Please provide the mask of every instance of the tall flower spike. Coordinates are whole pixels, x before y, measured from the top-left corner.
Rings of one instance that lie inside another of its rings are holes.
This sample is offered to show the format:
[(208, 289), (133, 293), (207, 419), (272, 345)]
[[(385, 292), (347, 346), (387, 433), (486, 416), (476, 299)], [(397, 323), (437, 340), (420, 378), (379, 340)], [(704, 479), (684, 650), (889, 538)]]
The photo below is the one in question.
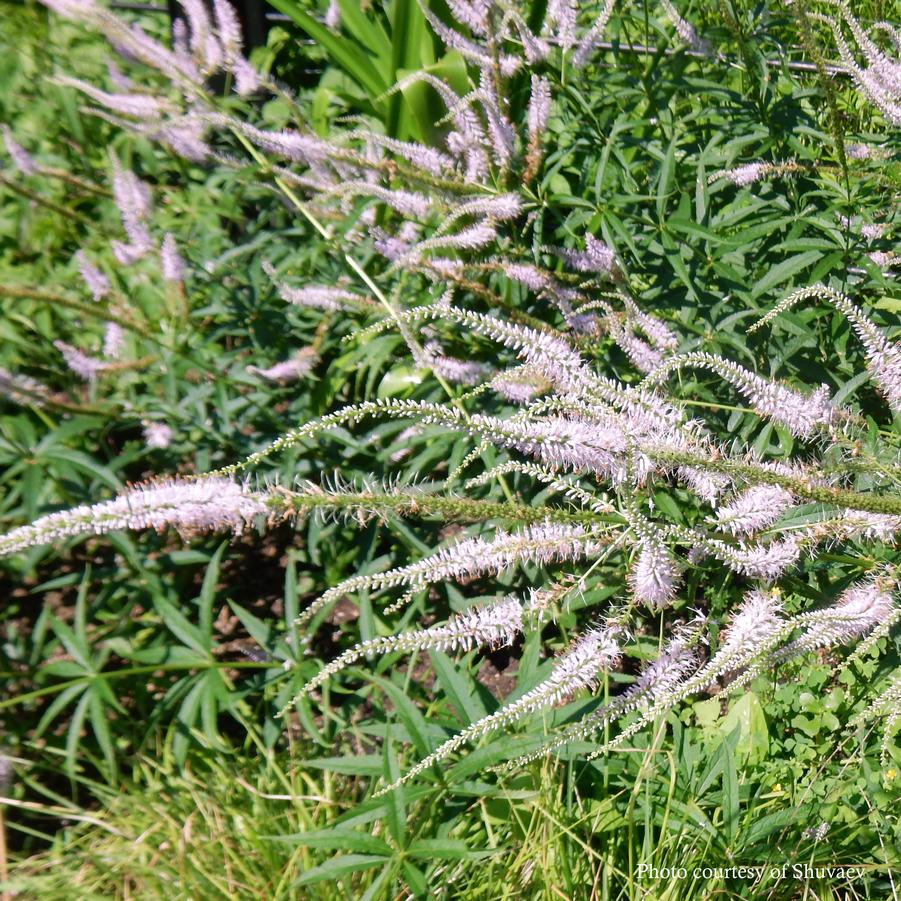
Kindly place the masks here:
[(174, 528), (183, 534), (228, 530), (237, 532), (249, 525), (256, 516), (270, 512), (265, 493), (252, 492), (232, 480), (218, 477), (202, 477), (191, 481), (176, 479), (133, 487), (112, 500), (47, 515), (0, 537), (0, 556), (8, 556), (30, 548), (76, 536), (106, 534), (113, 531)]
[(257, 375), (269, 381), (285, 383), (295, 381), (311, 372), (318, 361), (318, 353), (311, 347), (301, 349), (290, 358), (266, 368), (259, 368), (255, 366), (247, 366), (248, 373)]
[(274, 266), (268, 262), (263, 262), (262, 267), (264, 271), (272, 281), (279, 295), (283, 300), (296, 306), (335, 311), (363, 306), (369, 303), (368, 299), (358, 294), (341, 288), (311, 285), (297, 288), (280, 281)]
[(587, 233), (585, 239), (585, 251), (579, 251), (562, 248), (557, 251), (562, 258), (570, 265), (580, 271), (588, 273), (599, 273), (604, 274), (612, 271), (615, 260), (614, 252), (602, 241)]
[(112, 359), (118, 359), (121, 355), (124, 344), (124, 332), (121, 326), (114, 322), (108, 322), (105, 327), (103, 343), (103, 353), (105, 357)]
[(185, 264), (179, 252), (174, 235), (167, 233), (162, 243), (160, 253), (161, 269), (164, 280), (175, 283), (183, 283), (185, 276)]
[(52, 392), (50, 388), (37, 380), (25, 375), (11, 372), (4, 368), (0, 367), (0, 396), (20, 405), (40, 407), (51, 398)]
[(124, 264), (128, 264), (148, 252), (153, 246), (149, 233), (143, 223), (150, 213), (150, 190), (129, 170), (124, 170), (114, 156), (113, 161), (113, 196), (121, 217), (124, 229), (129, 240), (130, 245), (114, 244), (114, 253), (118, 248), (120, 252), (116, 254)]
[(589, 29), (581, 39), (576, 47), (573, 57), (573, 64), (577, 69), (585, 66), (596, 47), (596, 43), (600, 40), (613, 13), (617, 0), (604, 0), (604, 4), (599, 14)]
[(76, 254), (75, 258), (78, 264), (81, 276), (95, 301), (100, 301), (110, 292), (110, 283), (108, 278), (96, 267), (91, 263), (84, 252), (80, 250)]
[(568, 744), (585, 739), (620, 717), (636, 709), (658, 708), (674, 695), (678, 688), (694, 671), (698, 664), (697, 656), (687, 645), (683, 636), (679, 635), (668, 643), (658, 656), (644, 667), (634, 683), (622, 693), (599, 707), (587, 716), (553, 735), (550, 740), (537, 749), (505, 763), (501, 769), (506, 772), (548, 755)]
[(390, 137), (371, 132), (363, 132), (359, 134), (367, 141), (381, 146), (407, 161), (417, 168), (436, 176), (441, 177), (453, 172), (455, 168), (455, 161), (448, 155), (432, 147), (412, 142), (401, 141)]
[(62, 76), (58, 80), (60, 84), (75, 88), (95, 101), (113, 112), (143, 120), (157, 121), (167, 114), (175, 112), (175, 108), (167, 101), (150, 95), (129, 93), (125, 94), (111, 94), (101, 90), (88, 83), (76, 78)]
[(379, 637), (365, 641), (346, 651), (305, 684), (299, 693), (282, 711), (295, 704), (299, 698), (309, 694), (333, 676), (362, 658), (380, 656), (397, 652), (410, 653), (425, 649), (465, 651), (484, 646), (494, 648), (511, 644), (523, 627), (523, 606), (514, 598), (508, 597), (481, 607), (472, 607), (452, 617), (445, 623), (420, 630), (407, 631), (396, 635)]
[(789, 161), (778, 163), (761, 162), (748, 163), (731, 169), (717, 171), (709, 176), (708, 183), (712, 183), (721, 179), (726, 180), (739, 187), (745, 187), (755, 183), (766, 177), (795, 171), (798, 167), (796, 163)]
[(379, 590), (401, 586), (420, 588), (439, 581), (501, 572), (521, 563), (533, 563), (541, 565), (593, 556), (603, 548), (601, 532), (592, 532), (580, 525), (568, 525), (548, 522), (524, 527), (512, 534), (498, 529), (492, 539), (468, 538), (434, 553), (417, 562), (380, 573), (351, 577), (330, 588), (299, 616), (295, 624), (301, 626), (312, 619), (317, 613), (344, 595), (364, 589)]
[(608, 671), (618, 664), (621, 651), (616, 640), (617, 630), (597, 628), (590, 631), (574, 641), (570, 648), (557, 658), (549, 677), (527, 693), (488, 716), (482, 718), (448, 741), (418, 763), (398, 780), (379, 792), (383, 795), (416, 777), (419, 773), (444, 760), (466, 744), (491, 733), (524, 717), (553, 707), (582, 689), (593, 687), (600, 673)]
[(243, 39), (243, 34), (241, 24), (233, 6), (226, 0), (213, 0), (213, 10), (216, 22), (216, 29), (223, 52), (227, 61), (232, 61), (241, 56)]
[(712, 51), (710, 44), (699, 36), (693, 26), (683, 18), (679, 14), (670, 0), (660, 0), (661, 4), (666, 15), (672, 23), (679, 37), (695, 52), (709, 55)]
[(629, 516), (630, 524), (639, 538), (637, 556), (629, 577), (636, 600), (658, 609), (669, 603), (674, 595), (679, 578), (678, 567), (665, 543), (664, 535), (635, 508)]
[(749, 577), (772, 581), (780, 577), (784, 572), (797, 563), (803, 548), (802, 544), (795, 536), (791, 535), (785, 539), (764, 544), (747, 544), (731, 545), (714, 539), (698, 542), (702, 548), (712, 553), (736, 572)]
[(444, 354), (439, 343), (430, 340), (424, 347), (421, 362), (424, 366), (431, 369), (449, 382), (464, 385), (476, 385), (483, 381), (488, 371), (484, 364), (471, 360), (463, 360)]
[(831, 607), (794, 617), (794, 623), (804, 629), (803, 635), (776, 653), (776, 660), (783, 660), (824, 647), (847, 643), (864, 636), (894, 614), (895, 605), (891, 594), (897, 583), (883, 574), (878, 574), (849, 587)]
[(545, 20), (545, 28), (552, 32), (555, 42), (565, 51), (570, 49), (576, 44), (576, 30), (578, 6), (574, 0), (549, 0)]
[(524, 179), (527, 183), (534, 178), (541, 164), (541, 147), (546, 131), (551, 109), (551, 99), (550, 84), (546, 78), (532, 74), (531, 79), (531, 90), (527, 116), (527, 133), (528, 143)]
[(816, 284), (801, 289), (789, 295), (748, 330), (752, 332), (771, 321), (779, 315), (798, 304), (814, 297), (823, 297), (846, 317), (852, 329), (864, 347), (868, 368), (873, 379), (882, 391), (894, 412), (901, 412), (901, 349), (897, 342), (889, 342), (878, 327), (846, 296), (822, 284)]
[(95, 380), (99, 374), (108, 368), (109, 364), (104, 361), (93, 358), (77, 348), (58, 339), (53, 345), (61, 352), (68, 368), (84, 381), (91, 382)]
[(24, 175), (31, 175), (35, 174), (39, 171), (37, 165), (30, 155), (16, 140), (10, 128), (5, 123), (1, 127), (6, 149), (15, 167)]
[(763, 529), (775, 522), (793, 503), (793, 494), (778, 486), (758, 485), (748, 489), (727, 504), (719, 508), (713, 518), (709, 521), (733, 535), (746, 535)]
[(705, 368), (720, 376), (734, 386), (749, 399), (758, 414), (784, 426), (796, 436), (804, 438), (812, 437), (817, 430), (834, 424), (840, 413), (830, 400), (827, 386), (823, 385), (807, 396), (785, 386), (765, 379), (731, 361), (703, 352), (695, 352), (672, 358), (647, 377), (646, 384), (661, 383), (671, 372), (684, 367)]
[(778, 592), (755, 589), (746, 593), (739, 609), (723, 633), (720, 647), (711, 659), (695, 676), (683, 683), (679, 690), (679, 698), (707, 687), (727, 672), (742, 670), (763, 654), (769, 654), (790, 627), (781, 616), (782, 608)]

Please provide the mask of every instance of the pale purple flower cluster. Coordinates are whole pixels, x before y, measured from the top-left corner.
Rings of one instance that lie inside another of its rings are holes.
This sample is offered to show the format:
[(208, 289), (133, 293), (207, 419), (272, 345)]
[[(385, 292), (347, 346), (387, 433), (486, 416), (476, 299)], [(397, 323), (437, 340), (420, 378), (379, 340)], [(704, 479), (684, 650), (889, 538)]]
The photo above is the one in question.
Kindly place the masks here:
[(551, 107), (551, 96), (550, 85), (547, 79), (536, 75), (531, 75), (531, 92), (527, 115), (527, 126), (529, 138), (537, 143), (544, 135), (550, 115)]
[(142, 120), (157, 121), (164, 116), (174, 112), (175, 108), (167, 100), (146, 94), (127, 93), (123, 94), (112, 94), (99, 89), (81, 79), (66, 77), (59, 77), (60, 84), (74, 88), (115, 113)]
[(575, 269), (583, 272), (604, 274), (612, 271), (615, 261), (615, 255), (612, 249), (599, 239), (590, 234), (585, 235), (585, 251), (579, 251), (562, 248), (555, 249), (557, 254)]
[(112, 249), (118, 261), (123, 265), (130, 265), (148, 253), (153, 247), (153, 242), (145, 224), (150, 212), (150, 190), (132, 171), (123, 169), (117, 160), (113, 157), (113, 196), (121, 217), (124, 229), (128, 238), (128, 243), (113, 242)]
[(143, 429), (143, 434), (146, 446), (150, 449), (165, 449), (169, 447), (174, 437), (174, 430), (166, 423), (153, 421), (146, 423)]
[(367, 640), (346, 651), (326, 666), (307, 682), (291, 703), (313, 691), (334, 675), (363, 657), (383, 656), (392, 653), (431, 649), (441, 651), (465, 651), (484, 646), (494, 648), (510, 644), (523, 631), (523, 608), (515, 598), (507, 597), (481, 607), (472, 607), (452, 617), (445, 623), (428, 628)]
[(711, 521), (715, 523), (717, 527), (726, 531), (733, 535), (746, 535), (763, 529), (774, 523), (792, 504), (794, 500), (792, 494), (779, 486), (765, 485), (757, 485), (747, 489), (728, 503), (720, 507)]
[(738, 186), (743, 187), (753, 184), (776, 170), (773, 164), (762, 162), (755, 162), (746, 164), (730, 169), (720, 171), (711, 176), (710, 181), (725, 179)]
[(823, 385), (806, 396), (782, 384), (767, 380), (731, 361), (701, 351), (674, 358), (654, 372), (649, 378), (656, 382), (675, 369), (686, 366), (706, 368), (729, 382), (749, 400), (758, 414), (786, 427), (794, 435), (804, 438), (812, 437), (816, 431), (828, 427), (837, 421), (839, 412), (830, 399), (828, 387)]
[(746, 658), (750, 651), (755, 651), (767, 645), (784, 631), (785, 623), (781, 616), (782, 606), (775, 592), (755, 589), (747, 593), (740, 608), (725, 631), (722, 644), (718, 653), (725, 656), (738, 655)]
[(526, 367), (518, 367), (518, 368), (497, 373), (491, 380), (491, 387), (502, 396), (516, 404), (528, 404), (539, 395), (547, 393), (552, 387), (548, 381)]
[(0, 128), (2, 132), (6, 149), (13, 163), (19, 171), (24, 175), (34, 175), (39, 171), (39, 167), (28, 152), (18, 143), (9, 127), (5, 123)]
[(0, 366), (0, 396), (4, 397), (14, 403), (24, 406), (41, 406), (52, 397), (51, 389), (34, 378), (18, 373), (14, 373)]
[(864, 636), (889, 618), (895, 609), (892, 591), (896, 586), (895, 582), (879, 574), (854, 585), (845, 591), (832, 606), (795, 617), (795, 623), (804, 630), (802, 636), (779, 651), (777, 658), (784, 659), (821, 648), (844, 644)]
[(267, 513), (266, 494), (252, 492), (232, 480), (216, 477), (204, 477), (193, 480), (172, 480), (142, 485), (128, 490), (112, 500), (47, 515), (0, 537), (0, 556), (13, 554), (25, 549), (80, 535), (100, 535), (119, 530), (140, 530), (173, 528), (186, 535), (203, 532), (228, 530), (238, 532), (246, 527), (257, 517)]
[(713, 541), (708, 541), (707, 546), (737, 572), (753, 578), (757, 578), (766, 581), (772, 581), (784, 574), (786, 570), (797, 563), (803, 548), (800, 542), (793, 535), (783, 539), (763, 544), (743, 544), (732, 546)]
[(675, 593), (679, 577), (678, 568), (668, 549), (661, 539), (653, 534), (649, 534), (639, 542), (637, 559), (630, 573), (631, 587), (637, 600), (654, 608), (663, 607), (671, 601)]
[(298, 288), (290, 286), (283, 282), (279, 281), (276, 271), (269, 263), (263, 263), (263, 269), (273, 282), (280, 297), (288, 303), (302, 307), (307, 307), (329, 311), (338, 311), (363, 300), (360, 295), (344, 289), (332, 287), (311, 285)]
[(301, 349), (291, 357), (266, 368), (259, 368), (255, 366), (247, 366), (247, 372), (257, 375), (269, 381), (285, 383), (295, 381), (308, 374), (312, 371), (318, 361), (318, 355), (312, 347)]
[(56, 340), (53, 345), (60, 351), (69, 369), (85, 382), (93, 382), (105, 370), (109, 367), (109, 363), (92, 357), (75, 347), (60, 340)]
[(164, 280), (175, 283), (182, 283), (185, 278), (185, 263), (179, 252), (175, 238), (171, 233), (166, 233), (162, 243), (160, 253), (161, 269)]
[(767, 314), (755, 327), (762, 325), (799, 303), (815, 297), (826, 299), (847, 318), (853, 330), (865, 348), (867, 365), (872, 377), (885, 396), (894, 411), (901, 410), (901, 350), (897, 342), (889, 341), (875, 323), (856, 306), (848, 297), (822, 284), (816, 284), (792, 293)]
[(114, 322), (108, 322), (105, 327), (103, 342), (103, 352), (104, 356), (110, 359), (120, 359), (124, 344), (124, 332), (121, 326)]
[(483, 381), (487, 373), (487, 369), (485, 365), (476, 361), (468, 360), (463, 360), (444, 354), (440, 344), (435, 341), (429, 341), (423, 348), (424, 353), (420, 362), (425, 367), (430, 368), (437, 374), (449, 382), (464, 385), (476, 385)]
[(679, 14), (670, 0), (660, 0), (663, 9), (667, 17), (672, 23), (679, 37), (694, 51), (708, 56), (712, 51), (711, 45), (707, 41), (700, 37), (694, 27), (683, 18)]
[(881, 111), (887, 122), (893, 126), (901, 126), (901, 60), (892, 59), (873, 41), (855, 17), (846, 3), (836, 3), (842, 20), (851, 30), (859, 52), (864, 57), (865, 65), (860, 65), (854, 55), (837, 20), (820, 14), (811, 14), (811, 18), (825, 23), (832, 32), (843, 68), (854, 80), (863, 95)]
[(100, 301), (110, 292), (110, 281), (97, 267), (92, 264), (83, 251), (78, 251), (75, 257), (79, 267), (79, 271), (84, 282), (96, 302)]

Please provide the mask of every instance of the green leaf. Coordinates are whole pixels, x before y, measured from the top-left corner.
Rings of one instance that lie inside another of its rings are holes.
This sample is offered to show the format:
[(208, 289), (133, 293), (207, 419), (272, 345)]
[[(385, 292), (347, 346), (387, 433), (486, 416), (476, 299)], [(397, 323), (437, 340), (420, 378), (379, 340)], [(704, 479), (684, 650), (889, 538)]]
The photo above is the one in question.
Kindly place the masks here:
[(406, 850), (410, 856), (428, 859), (455, 860), (472, 860), (483, 859), (497, 853), (503, 853), (499, 849), (485, 850), (471, 850), (464, 841), (456, 839), (441, 838), (437, 839), (422, 839), (412, 842)]
[(672, 191), (673, 185), (675, 165), (676, 137), (674, 134), (661, 165), (657, 183), (656, 206), (658, 221), (664, 224), (668, 197)]
[(383, 839), (368, 833), (342, 826), (330, 828), (282, 835), (264, 835), (259, 837), (272, 841), (301, 845), (307, 847), (389, 856), (394, 852)]
[(381, 755), (377, 754), (351, 755), (339, 757), (317, 758), (305, 761), (304, 766), (349, 775), (356, 775), (373, 777), (382, 775), (383, 767), (383, 761)]
[(722, 745), (724, 754), (723, 761), (723, 816), (730, 842), (734, 842), (739, 827), (739, 795), (738, 780), (733, 751), (728, 740), (724, 738)]
[(746, 765), (759, 763), (766, 758), (769, 750), (769, 734), (765, 715), (758, 696), (754, 691), (749, 691), (733, 703), (719, 725), (719, 729), (725, 735), (738, 728), (738, 743), (736, 747), (736, 754)]
[(292, 886), (310, 885), (327, 880), (332, 880), (351, 874), (368, 870), (385, 864), (385, 857), (376, 855), (356, 854), (337, 855), (325, 863), (309, 870), (293, 882)]
[(296, 0), (271, 0), (271, 5), (287, 16), (298, 25), (326, 51), (331, 59), (346, 72), (373, 101), (385, 92), (389, 85), (368, 56), (356, 43), (334, 34), (304, 11)]
[(210, 645), (211, 637), (200, 632), (198, 628), (191, 624), (184, 615), (172, 603), (158, 596), (153, 599), (154, 606), (161, 617), (164, 625), (186, 646), (209, 659), (211, 654), (211, 649)]
[(818, 250), (811, 250), (791, 257), (771, 268), (752, 286), (751, 295), (755, 299), (773, 288), (782, 285), (795, 275), (807, 268), (823, 256), (822, 252)]
[(429, 651), (429, 656), (441, 686), (466, 726), (487, 715), (487, 711), (478, 693), (472, 685), (472, 680), (464, 677), (449, 657), (439, 651)]
[(373, 674), (372, 679), (389, 697), (395, 713), (405, 727), (418, 753), (424, 757), (432, 750), (432, 744), (428, 737), (428, 724), (416, 705), (405, 692), (388, 680)]

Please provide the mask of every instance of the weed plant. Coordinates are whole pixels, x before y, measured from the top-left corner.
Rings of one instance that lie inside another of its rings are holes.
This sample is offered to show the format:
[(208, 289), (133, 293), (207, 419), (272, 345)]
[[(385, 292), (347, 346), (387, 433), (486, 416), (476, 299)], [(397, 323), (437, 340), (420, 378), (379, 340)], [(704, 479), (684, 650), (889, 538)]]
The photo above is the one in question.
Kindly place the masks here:
[[(76, 148), (41, 147), (22, 105), (10, 115), (8, 221), (17, 223), (1, 257), (16, 272), (0, 292), (15, 310), (2, 360), (6, 399), (23, 411), (3, 419), (9, 527), (0, 541), (14, 589), (5, 650), (12, 690), (1, 702), (18, 779), (11, 805), (25, 851), (46, 837), (29, 816), (79, 817), (10, 886), (54, 898), (68, 881), (95, 895), (426, 897), (442, 884), (459, 897), (797, 897), (883, 897), (893, 892), (899, 826), (889, 804), (896, 773), (899, 472), (895, 418), (901, 398), (893, 240), (897, 205), (898, 31), (879, 11), (824, 1), (777, 9), (733, 3), (697, 10), (647, 4), (398, 3), (368, 12), (341, 1), (319, 15), (292, 0), (275, 3), (317, 42), (327, 68), (314, 88), (290, 91), (272, 64), (284, 32), (248, 61), (231, 7), (190, 2), (171, 43), (87, 0), (48, 0), (54, 39), (92, 48), (83, 69), (68, 65), (36, 89), (68, 111)], [(121, 58), (111, 69), (92, 32), (103, 34)], [(52, 231), (51, 253), (36, 254), (41, 229)], [(189, 829), (193, 807), (205, 812), (202, 832)]]

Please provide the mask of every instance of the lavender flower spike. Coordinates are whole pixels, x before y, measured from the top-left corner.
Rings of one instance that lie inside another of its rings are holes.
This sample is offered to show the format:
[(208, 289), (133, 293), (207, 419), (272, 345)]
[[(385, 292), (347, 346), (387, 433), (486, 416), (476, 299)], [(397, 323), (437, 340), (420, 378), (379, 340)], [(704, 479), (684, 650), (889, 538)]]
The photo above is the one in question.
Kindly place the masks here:
[(113, 194), (129, 243), (113, 242), (113, 253), (123, 265), (129, 265), (149, 251), (153, 245), (148, 231), (143, 223), (150, 211), (150, 190), (131, 171), (123, 170), (118, 161), (113, 157)]
[(80, 250), (77, 253), (75, 258), (78, 264), (81, 276), (96, 302), (104, 298), (110, 289), (110, 283), (108, 278), (96, 267), (90, 262), (84, 252)]
[(290, 286), (278, 280), (277, 272), (270, 263), (264, 261), (263, 266), (264, 271), (273, 281), (280, 297), (287, 302), (299, 306), (332, 311), (341, 310), (352, 304), (366, 301), (359, 295), (341, 288), (311, 285), (298, 288)]
[(299, 694), (288, 706), (295, 703), (299, 697), (309, 694), (332, 676), (364, 657), (383, 656), (388, 653), (403, 652), (407, 653), (428, 648), (443, 651), (465, 651), (485, 645), (493, 648), (511, 644), (523, 627), (523, 607), (515, 598), (507, 597), (479, 608), (470, 608), (452, 617), (445, 623), (422, 630), (414, 630), (391, 636), (383, 636), (365, 641), (343, 653), (308, 681)]
[(785, 647), (777, 655), (777, 659), (787, 659), (799, 654), (834, 645), (846, 643), (863, 636), (890, 618), (895, 608), (891, 590), (897, 586), (894, 580), (880, 574), (855, 584), (845, 591), (831, 607), (797, 616), (794, 621), (805, 629), (801, 637)]
[(124, 333), (122, 327), (113, 322), (108, 322), (105, 328), (103, 346), (103, 352), (105, 357), (113, 359), (118, 359), (121, 355), (124, 342)]
[(148, 449), (165, 449), (169, 447), (174, 436), (173, 429), (165, 423), (157, 422), (147, 422), (143, 429), (145, 444)]
[(139, 119), (157, 121), (166, 114), (175, 111), (169, 102), (150, 95), (125, 93), (119, 94), (112, 94), (96, 88), (92, 85), (79, 79), (61, 76), (58, 80), (60, 84), (75, 88), (90, 98), (113, 112)]
[(746, 535), (767, 527), (777, 520), (793, 501), (791, 493), (778, 486), (760, 485), (749, 488), (730, 503), (719, 508), (713, 521), (721, 528), (734, 535)]
[(0, 556), (8, 556), (33, 547), (80, 535), (101, 535), (118, 530), (137, 530), (174, 528), (184, 535), (213, 531), (231, 530), (237, 533), (251, 523), (256, 516), (267, 513), (267, 494), (253, 492), (231, 480), (219, 477), (203, 477), (192, 481), (175, 479), (135, 486), (112, 500), (47, 515), (0, 537)]
[(24, 175), (32, 175), (38, 172), (38, 167), (30, 155), (15, 139), (9, 127), (5, 123), (1, 127), (6, 148), (13, 163), (20, 172)]
[(587, 233), (585, 240), (585, 250), (581, 252), (562, 248), (559, 252), (566, 262), (581, 272), (608, 273), (613, 269), (615, 258), (614, 251), (602, 241)]
[(580, 690), (594, 685), (600, 673), (612, 669), (620, 659), (620, 650), (615, 638), (615, 629), (598, 629), (590, 631), (578, 639), (558, 658), (549, 677), (527, 693), (488, 716), (482, 718), (457, 735), (447, 741), (407, 772), (401, 779), (384, 789), (381, 793), (389, 791), (408, 781), (435, 764), (445, 759), (465, 744), (492, 732), (523, 717), (552, 707)]
[(312, 346), (300, 350), (290, 358), (267, 368), (259, 368), (255, 366), (247, 366), (248, 373), (257, 375), (269, 381), (285, 383), (295, 381), (310, 372), (318, 361), (318, 356)]
[(216, 22), (216, 29), (226, 60), (232, 60), (241, 55), (242, 45), (242, 27), (234, 8), (227, 0), (213, 0), (213, 9)]
[(638, 556), (634, 567), (630, 574), (630, 579), (636, 599), (658, 609), (669, 603), (675, 592), (679, 574), (676, 564), (663, 542), (650, 532), (641, 543)]
[(101, 372), (108, 368), (109, 364), (91, 357), (80, 350), (62, 341), (58, 340), (53, 344), (62, 354), (69, 369), (86, 382), (94, 381)]
[(185, 273), (185, 266), (184, 261), (179, 253), (174, 236), (167, 232), (161, 245), (160, 256), (163, 279), (169, 282), (179, 283), (184, 281)]

